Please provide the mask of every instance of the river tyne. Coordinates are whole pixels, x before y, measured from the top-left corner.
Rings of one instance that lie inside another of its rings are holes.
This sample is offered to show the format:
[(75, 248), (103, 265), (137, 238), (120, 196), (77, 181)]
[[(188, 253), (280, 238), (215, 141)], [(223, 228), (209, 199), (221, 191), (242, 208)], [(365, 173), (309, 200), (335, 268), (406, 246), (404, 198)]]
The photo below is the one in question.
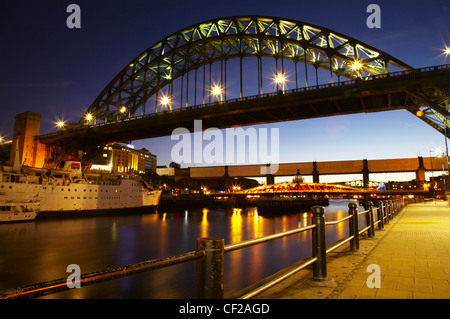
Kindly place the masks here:
[[(104, 270), (119, 266), (125, 266), (152, 259), (172, 256), (196, 250), (197, 237), (222, 237), (227, 245), (286, 231), (310, 224), (311, 214), (307, 212), (269, 217), (259, 216), (256, 208), (230, 209), (203, 209), (168, 211), (149, 214), (118, 215), (110, 216), (38, 220), (31, 222), (0, 224), (0, 291), (68, 277), (67, 266), (71, 264), (79, 265), (82, 274)], [(92, 299), (96, 298), (109, 299), (170, 299), (195, 298), (196, 261), (181, 264), (49, 295), (41, 298), (54, 299)], [(310, 255), (311, 251), (311, 232), (309, 231), (230, 252), (225, 254), (225, 281), (224, 292), (226, 297)], [(331, 200), (325, 215), (327, 221), (339, 219), (347, 215), (350, 200)], [(327, 243), (330, 244), (348, 235), (348, 223), (344, 223), (327, 227)]]

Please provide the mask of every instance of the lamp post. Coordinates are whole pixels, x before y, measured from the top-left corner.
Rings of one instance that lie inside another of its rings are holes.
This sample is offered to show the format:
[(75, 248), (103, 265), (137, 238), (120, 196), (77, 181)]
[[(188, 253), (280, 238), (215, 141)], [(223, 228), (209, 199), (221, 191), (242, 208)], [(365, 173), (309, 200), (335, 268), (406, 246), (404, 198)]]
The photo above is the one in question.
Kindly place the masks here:
[[(445, 151), (445, 160), (446, 162), (445, 167), (442, 163), (443, 169), (444, 189), (444, 196), (446, 193), (446, 177), (449, 173), (448, 151), (447, 134), (447, 132), (448, 120), (445, 116), (442, 120), (444, 127), (444, 133)], [(444, 174), (444, 166), (446, 170), (445, 175)]]
[(170, 110), (172, 109), (171, 106), (171, 98), (170, 100), (169, 96), (163, 95), (163, 96), (160, 102), (163, 107), (163, 109), (169, 108)]
[(219, 86), (215, 85), (212, 90), (211, 92), (213, 96), (214, 95), (216, 99), (216, 101), (218, 101), (218, 97), (221, 102), (222, 100), (222, 88)]
[(284, 91), (285, 89), (285, 85), (286, 79), (284, 75), (285, 74), (280, 73), (278, 74), (276, 74), (274, 80), (276, 84), (277, 88), (277, 91), (280, 91), (280, 85), (281, 87), (281, 91)]
[(432, 157), (431, 152), (432, 154), (432, 150), (429, 151), (430, 155), (430, 163), (431, 165), (432, 179), (434, 183), (434, 174), (433, 170)]

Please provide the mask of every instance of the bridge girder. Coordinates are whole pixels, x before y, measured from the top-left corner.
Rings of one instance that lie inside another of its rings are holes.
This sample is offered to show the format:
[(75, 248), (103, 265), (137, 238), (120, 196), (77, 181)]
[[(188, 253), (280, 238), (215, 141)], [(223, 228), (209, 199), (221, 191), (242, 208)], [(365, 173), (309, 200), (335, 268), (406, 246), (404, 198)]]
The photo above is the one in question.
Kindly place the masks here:
[(449, 110), (450, 106), (450, 79), (448, 85), (437, 85), (421, 89), (413, 88), (406, 91), (411, 102), (415, 107), (407, 109), (412, 113), (437, 130), (444, 135), (450, 138), (450, 124), (449, 120), (450, 114)]
[[(172, 85), (173, 81), (191, 71), (212, 63), (237, 58), (254, 57), (258, 58), (269, 57), (283, 61), (288, 60), (328, 70), (338, 77), (353, 78), (387, 73), (394, 67), (400, 70), (408, 70), (413, 69), (398, 59), (357, 40), (326, 28), (298, 21), (274, 17), (241, 16), (216, 19), (196, 24), (178, 31), (154, 44), (126, 65), (105, 88), (86, 111), (85, 115), (90, 114), (97, 121), (107, 122), (122, 117), (130, 117), (147, 114), (149, 110), (145, 110), (145, 102), (154, 95), (158, 103), (158, 94), (163, 87)], [(78, 125), (86, 125), (86, 116), (83, 116)], [(360, 63), (361, 69), (357, 70), (353, 67), (355, 62)], [(158, 111), (156, 106), (154, 112)]]

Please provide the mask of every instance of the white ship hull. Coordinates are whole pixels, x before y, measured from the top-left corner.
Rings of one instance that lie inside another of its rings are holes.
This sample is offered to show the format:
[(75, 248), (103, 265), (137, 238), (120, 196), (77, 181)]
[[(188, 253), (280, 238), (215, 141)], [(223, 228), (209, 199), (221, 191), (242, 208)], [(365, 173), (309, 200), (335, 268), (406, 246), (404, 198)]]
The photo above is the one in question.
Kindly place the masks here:
[(10, 222), (31, 221), (35, 219), (37, 215), (39, 208), (39, 202), (19, 201), (14, 202), (10, 202), (0, 201), (0, 223)]
[(157, 208), (161, 194), (161, 190), (152, 190), (141, 179), (126, 175), (98, 175), (94, 178), (90, 178), (83, 175), (60, 174), (60, 172), (47, 173), (29, 168), (22, 174), (17, 174), (2, 172), (0, 183), (0, 200), (16, 201), (24, 199), (35, 200), (40, 203), (38, 217), (53, 215), (76, 215), (123, 211), (123, 212), (139, 210), (146, 212), (152, 212)]

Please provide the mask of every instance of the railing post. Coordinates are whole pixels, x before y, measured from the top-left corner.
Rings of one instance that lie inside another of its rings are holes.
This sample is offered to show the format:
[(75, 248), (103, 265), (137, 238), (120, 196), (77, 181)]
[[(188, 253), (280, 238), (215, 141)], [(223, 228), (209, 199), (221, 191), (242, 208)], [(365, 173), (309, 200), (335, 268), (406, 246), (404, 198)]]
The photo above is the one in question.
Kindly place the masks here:
[(389, 211), (388, 216), (389, 220), (392, 220), (393, 219), (392, 204), (392, 200), (388, 200), (388, 206), (389, 208), (388, 213)]
[(314, 206), (311, 208), (312, 214), (312, 224), (318, 226), (312, 229), (312, 256), (319, 258), (313, 265), (313, 278), (310, 280), (317, 283), (329, 282), (331, 279), (327, 277), (326, 250), (326, 229), (324, 213), (325, 213), (325, 208), (322, 206)]
[(368, 233), (367, 231), (368, 237), (369, 238), (370, 238), (374, 237), (375, 233), (374, 229), (373, 210), (373, 202), (369, 201), (367, 202), (368, 210), (366, 214), (367, 222), (367, 226), (369, 226)]
[(387, 199), (385, 202), (385, 224), (388, 224), (389, 222), (389, 202)]
[(197, 298), (204, 299), (223, 299), (224, 291), (224, 238), (197, 238), (197, 251), (204, 251), (206, 255), (197, 261)]
[(380, 230), (384, 228), (384, 224), (383, 207), (383, 203), (384, 202), (380, 201), (378, 203), (378, 218), (379, 222), (378, 226)]
[(349, 214), (353, 215), (349, 223), (349, 235), (354, 237), (350, 240), (350, 249), (353, 253), (359, 250), (359, 224), (358, 217), (357, 204), (355, 203), (351, 203), (349, 204), (348, 203), (349, 210)]

